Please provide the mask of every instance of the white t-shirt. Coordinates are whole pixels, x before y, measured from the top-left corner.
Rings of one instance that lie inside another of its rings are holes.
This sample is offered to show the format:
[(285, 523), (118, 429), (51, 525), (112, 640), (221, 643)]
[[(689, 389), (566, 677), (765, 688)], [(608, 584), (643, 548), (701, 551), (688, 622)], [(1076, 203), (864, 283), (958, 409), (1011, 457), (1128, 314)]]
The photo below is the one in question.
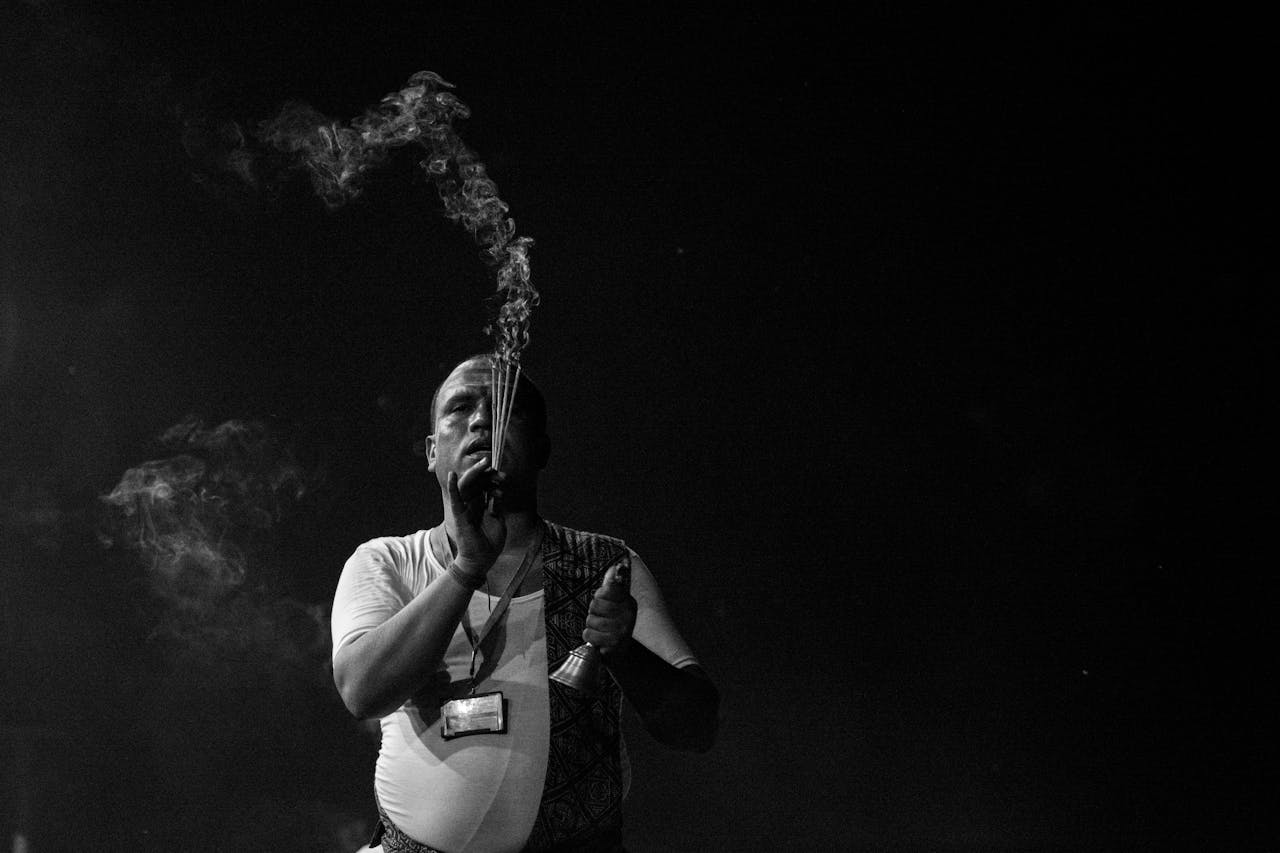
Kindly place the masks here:
[[(421, 843), (454, 853), (469, 851), (520, 851), (531, 833), (540, 802), (548, 758), (550, 722), (543, 591), (512, 598), (508, 611), (485, 645), (496, 661), (478, 660), (477, 694), (500, 690), (506, 700), (508, 733), (471, 735), (446, 741), (440, 734), (440, 702), (467, 692), (472, 649), (462, 625), (455, 631), (435, 681), (381, 721), (382, 742), (375, 773), (375, 790), (380, 803), (397, 827)], [(407, 536), (378, 538), (359, 546), (345, 565), (335, 595), (332, 618), (334, 653), (391, 617), (445, 571), (430, 548), (428, 530)], [(634, 638), (673, 666), (683, 667), (697, 662), (668, 615), (659, 590), (644, 562), (632, 552), (631, 593), (638, 603)], [(474, 593), (463, 621), (475, 635), (498, 600), (481, 591)]]

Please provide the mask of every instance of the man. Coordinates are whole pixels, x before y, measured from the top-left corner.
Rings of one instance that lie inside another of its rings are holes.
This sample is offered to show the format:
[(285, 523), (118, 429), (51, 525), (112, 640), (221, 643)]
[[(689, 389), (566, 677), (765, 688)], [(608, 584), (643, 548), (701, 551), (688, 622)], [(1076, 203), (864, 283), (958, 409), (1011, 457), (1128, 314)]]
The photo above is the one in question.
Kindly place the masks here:
[[(493, 406), (490, 359), (481, 355), (460, 363), (441, 384), (432, 403), (433, 432), (425, 441), (426, 460), (440, 487), (445, 518), (439, 526), (409, 536), (378, 538), (359, 547), (345, 565), (335, 596), (333, 619), (335, 681), (347, 707), (359, 718), (381, 717), (382, 743), (374, 779), (385, 851), (621, 851), (621, 804), (629, 780), (618, 715), (624, 694), (655, 739), (674, 748), (705, 751), (714, 741), (719, 697), (670, 619), (653, 578), (638, 555), (616, 539), (565, 528), (538, 517), (537, 480), (549, 457), (544, 401), (531, 381), (520, 379), (498, 471), (492, 465)], [(549, 680), (548, 674), (584, 639), (600, 650), (605, 672), (597, 688), (585, 693)]]

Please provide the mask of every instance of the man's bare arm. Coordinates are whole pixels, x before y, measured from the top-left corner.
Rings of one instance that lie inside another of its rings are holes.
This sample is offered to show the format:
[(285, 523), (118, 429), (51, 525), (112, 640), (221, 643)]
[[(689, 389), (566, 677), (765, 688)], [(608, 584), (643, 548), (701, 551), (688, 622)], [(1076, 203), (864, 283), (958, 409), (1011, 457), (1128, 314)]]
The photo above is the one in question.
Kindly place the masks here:
[(405, 607), (384, 623), (341, 648), (334, 656), (334, 681), (349, 711), (360, 719), (382, 717), (398, 708), (430, 679), (438, 669), (457, 626), (472, 596), (472, 589), (447, 572), (434, 580)]
[[(360, 719), (383, 716), (394, 711), (431, 679), (441, 663), (474, 590), (478, 587), (502, 550), (506, 537), (506, 521), (497, 507), (501, 497), (502, 474), (490, 471), (487, 457), (459, 476), (450, 472), (445, 496), (451, 503), (456, 526), (458, 554), (448, 572), (436, 578), (406, 606), (375, 629), (363, 634), (334, 655), (334, 681), (349, 711)], [(497, 499), (493, 505), (486, 504), (486, 493)]]

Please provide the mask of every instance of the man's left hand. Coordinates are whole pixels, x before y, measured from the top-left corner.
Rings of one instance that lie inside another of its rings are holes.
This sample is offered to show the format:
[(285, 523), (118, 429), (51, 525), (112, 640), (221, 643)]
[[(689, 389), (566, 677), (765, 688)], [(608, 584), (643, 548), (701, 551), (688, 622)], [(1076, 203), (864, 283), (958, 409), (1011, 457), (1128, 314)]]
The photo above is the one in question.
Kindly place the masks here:
[(585, 623), (583, 639), (607, 655), (623, 648), (630, 642), (635, 623), (637, 608), (635, 599), (629, 595), (629, 584), (624, 576), (618, 576), (626, 570), (621, 566), (615, 566), (608, 571), (602, 584), (593, 597)]

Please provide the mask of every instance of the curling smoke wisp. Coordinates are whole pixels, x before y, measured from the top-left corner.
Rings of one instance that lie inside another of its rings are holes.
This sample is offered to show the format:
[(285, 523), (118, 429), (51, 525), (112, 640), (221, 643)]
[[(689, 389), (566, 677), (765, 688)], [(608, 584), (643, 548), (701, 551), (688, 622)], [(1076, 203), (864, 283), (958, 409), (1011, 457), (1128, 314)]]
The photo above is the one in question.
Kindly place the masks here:
[(488, 262), (496, 268), (499, 306), (495, 320), (485, 331), (493, 336), (496, 360), (507, 369), (517, 364), (529, 338), (530, 315), (540, 296), (531, 283), (528, 253), (534, 241), (516, 235), (516, 226), (485, 167), (454, 130), (454, 121), (469, 117), (470, 109), (448, 90), (453, 86), (431, 71), (421, 71), (411, 77), (405, 87), (384, 97), (381, 103), (347, 125), (329, 119), (302, 102), (289, 102), (276, 118), (260, 125), (259, 138), (278, 149), (299, 156), (318, 194), (330, 208), (337, 208), (361, 193), (361, 176), (385, 161), (391, 149), (418, 144), (427, 155), (419, 164), (437, 187), (447, 217), (461, 224), (486, 251)]
[(123, 544), (144, 554), (149, 563), (157, 593), (185, 606), (199, 608), (239, 586), (246, 578), (248, 552), (254, 539), (280, 519), (286, 507), (301, 498), (306, 490), (305, 476), (287, 448), (279, 445), (260, 422), (229, 421), (208, 429), (199, 420), (188, 419), (167, 430), (159, 439), (163, 447), (180, 452), (170, 457), (149, 461), (127, 470), (104, 502), (115, 509)]
[(261, 423), (232, 420), (211, 428), (192, 418), (169, 429), (160, 438), (160, 444), (174, 455), (145, 462), (127, 470), (104, 501), (109, 511), (110, 542), (140, 555), (152, 592), (165, 606), (157, 631), (188, 643), (192, 648), (229, 650), (256, 647), (294, 663), (315, 655), (310, 647), (324, 640), (322, 611), (277, 595), (271, 589), (276, 557), (272, 554), (272, 530), (307, 495), (312, 479), (295, 459), (290, 448)]

